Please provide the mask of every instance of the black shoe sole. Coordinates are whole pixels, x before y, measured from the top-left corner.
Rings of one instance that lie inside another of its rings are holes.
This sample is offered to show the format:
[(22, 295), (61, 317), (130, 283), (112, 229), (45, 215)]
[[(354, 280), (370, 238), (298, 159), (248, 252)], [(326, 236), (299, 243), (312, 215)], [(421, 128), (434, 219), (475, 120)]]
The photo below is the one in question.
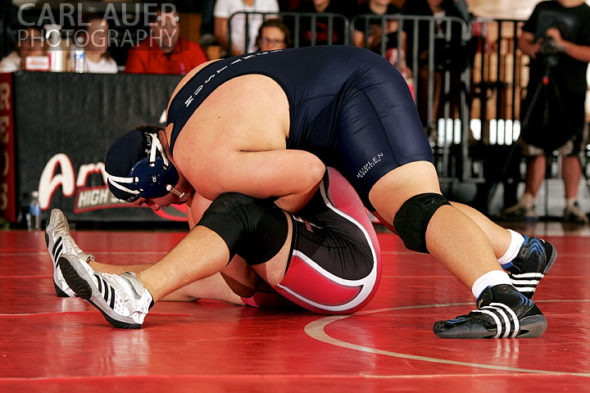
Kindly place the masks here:
[[(438, 337), (448, 339), (486, 339), (495, 338), (496, 332), (489, 330), (480, 324), (466, 324), (458, 325), (454, 328), (448, 329), (444, 329), (446, 321), (440, 321), (435, 323), (433, 330)], [(520, 328), (516, 338), (533, 338), (541, 336), (545, 331), (547, 327), (547, 323), (546, 318), (542, 315), (534, 315), (525, 317), (520, 320)]]
[[(70, 296), (60, 289), (54, 280), (54, 288), (57, 296), (60, 297), (70, 297)], [(49, 249), (49, 238), (46, 232), (44, 234), (46, 245), (46, 247), (50, 253), (51, 255), (51, 251)], [(49, 224), (51, 223), (47, 223), (47, 226), (51, 225)], [(58, 262), (59, 264), (59, 259)]]
[(54, 288), (57, 296), (60, 297), (64, 298), (71, 297), (68, 294), (61, 290), (55, 282), (54, 283)]
[(553, 265), (557, 257), (557, 255), (558, 253), (556, 248), (552, 245), (551, 244), (552, 253), (550, 257), (549, 261), (542, 273), (546, 275)]

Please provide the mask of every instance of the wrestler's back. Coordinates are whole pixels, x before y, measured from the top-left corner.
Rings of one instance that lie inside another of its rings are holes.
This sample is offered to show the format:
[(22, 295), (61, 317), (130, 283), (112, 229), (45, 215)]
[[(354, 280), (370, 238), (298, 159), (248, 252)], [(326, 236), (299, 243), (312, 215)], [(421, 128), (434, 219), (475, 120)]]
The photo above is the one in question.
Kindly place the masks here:
[[(285, 94), (278, 84), (267, 77), (260, 75), (245, 75), (226, 82), (212, 93), (199, 107), (186, 123), (176, 141), (173, 157), (176, 165), (181, 172), (197, 190), (207, 195), (206, 190), (200, 189), (195, 184), (213, 185), (219, 181), (219, 171), (222, 166), (224, 172), (240, 169), (221, 165), (235, 152), (254, 151), (285, 150), (289, 125), (289, 105)], [(172, 124), (166, 130), (168, 142), (172, 131)]]
[[(182, 80), (174, 92), (169, 110), (169, 119), (172, 123), (167, 128), (168, 141), (173, 145), (173, 156), (177, 166), (192, 184), (215, 184), (220, 182), (219, 169), (226, 160), (237, 152), (268, 151), (283, 150), (287, 148), (305, 150), (323, 158), (321, 153), (334, 148), (332, 125), (337, 109), (340, 94), (361, 62), (354, 55), (366, 56), (357, 48), (328, 48), (310, 49), (302, 57), (287, 51), (275, 54), (253, 56), (234, 66), (226, 60), (208, 67), (209, 63), (194, 69)], [(239, 171), (243, 169), (223, 166), (224, 171)], [(235, 70), (236, 75), (226, 77)], [(184, 115), (186, 123), (179, 121)], [(247, 70), (240, 72), (240, 66)]]
[[(361, 75), (374, 70), (374, 60), (385, 61), (375, 54), (357, 47), (317, 47), (247, 55), (242, 57), (222, 60), (217, 64), (209, 62), (193, 70), (183, 79), (175, 90), (169, 108), (169, 123), (175, 123), (170, 136), (171, 149), (176, 157), (176, 139), (187, 132), (188, 120), (202, 119), (204, 112), (218, 111), (217, 105), (231, 107), (236, 113), (247, 111), (260, 121), (265, 128), (264, 135), (260, 135), (260, 129), (253, 130), (256, 135), (243, 134), (242, 143), (259, 146), (258, 142), (279, 134), (288, 137), (288, 147), (298, 149), (331, 148), (335, 140), (328, 138), (340, 95), (356, 76), (351, 78), (356, 72)], [(282, 130), (271, 129), (275, 124), (272, 119), (281, 118)], [(196, 124), (193, 120), (190, 128)]]

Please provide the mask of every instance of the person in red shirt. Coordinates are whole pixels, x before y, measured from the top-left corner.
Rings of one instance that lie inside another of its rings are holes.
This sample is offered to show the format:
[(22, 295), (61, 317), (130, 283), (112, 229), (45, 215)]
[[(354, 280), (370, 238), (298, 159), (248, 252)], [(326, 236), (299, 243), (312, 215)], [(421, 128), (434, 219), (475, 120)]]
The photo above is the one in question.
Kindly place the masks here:
[(197, 44), (179, 37), (178, 14), (170, 12), (158, 12), (155, 21), (150, 24), (151, 36), (129, 50), (125, 69), (126, 73), (178, 74), (184, 75), (198, 65), (208, 60), (202, 48)]

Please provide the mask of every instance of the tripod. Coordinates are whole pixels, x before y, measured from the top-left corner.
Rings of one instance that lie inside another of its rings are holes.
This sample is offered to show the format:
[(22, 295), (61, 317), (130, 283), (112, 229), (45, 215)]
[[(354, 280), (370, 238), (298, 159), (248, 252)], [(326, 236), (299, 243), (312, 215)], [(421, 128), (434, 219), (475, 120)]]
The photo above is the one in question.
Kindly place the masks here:
[[(552, 119), (559, 118), (559, 123), (563, 125), (565, 129), (571, 129), (569, 125), (569, 120), (563, 105), (558, 87), (551, 76), (551, 71), (558, 61), (557, 52), (552, 51), (544, 56), (543, 60), (543, 71), (540, 79), (534, 89), (533, 93), (525, 99), (527, 107), (521, 123), (521, 132), (518, 138), (513, 144), (509, 152), (501, 173), (500, 178), (506, 178), (509, 169), (513, 163), (514, 156), (516, 152), (520, 147), (520, 142), (523, 138), (523, 134), (527, 134), (528, 138), (534, 145), (545, 146), (553, 144), (557, 148), (567, 142), (568, 138), (563, 141), (563, 143), (555, 142), (555, 137), (551, 138), (550, 133), (556, 132), (552, 127)], [(551, 175), (551, 156), (554, 149), (546, 146), (544, 154), (546, 158), (545, 177), (544, 181), (545, 185), (545, 215), (548, 211), (549, 181)], [(493, 196), (499, 183), (497, 181), (492, 187), (490, 193)], [(543, 114), (540, 118), (532, 116), (539, 113)], [(531, 125), (531, 119), (535, 120), (537, 124)], [(534, 134), (529, 130), (535, 128)], [(555, 116), (550, 118), (551, 113)], [(541, 110), (538, 109), (540, 104)]]

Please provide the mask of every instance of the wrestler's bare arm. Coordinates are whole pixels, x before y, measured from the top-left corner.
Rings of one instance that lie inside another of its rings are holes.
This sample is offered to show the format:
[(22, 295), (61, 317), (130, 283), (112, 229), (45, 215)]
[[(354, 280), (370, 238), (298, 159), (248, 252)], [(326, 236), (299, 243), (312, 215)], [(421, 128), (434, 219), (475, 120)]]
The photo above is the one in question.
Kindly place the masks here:
[(224, 192), (237, 192), (261, 199), (272, 197), (279, 197), (278, 206), (288, 211), (297, 211), (304, 205), (317, 187), (325, 172), (325, 165), (313, 154), (298, 150), (275, 150), (271, 151), (223, 153), (224, 160), (207, 160), (211, 163), (215, 163), (214, 168), (206, 163), (183, 170), (183, 173), (199, 193), (211, 201)]
[[(292, 212), (305, 203), (307, 197), (319, 183), (324, 174), (325, 166), (319, 158), (307, 151), (286, 149), (286, 142), (290, 128), (290, 104), (280, 85), (270, 78), (262, 75), (245, 75), (226, 82), (210, 94), (189, 119), (175, 141), (174, 154), (175, 165), (199, 194), (212, 201), (224, 192), (237, 192), (261, 199), (272, 197), (288, 197), (281, 201), (281, 207)], [(172, 126), (166, 128), (167, 140), (171, 140)]]

